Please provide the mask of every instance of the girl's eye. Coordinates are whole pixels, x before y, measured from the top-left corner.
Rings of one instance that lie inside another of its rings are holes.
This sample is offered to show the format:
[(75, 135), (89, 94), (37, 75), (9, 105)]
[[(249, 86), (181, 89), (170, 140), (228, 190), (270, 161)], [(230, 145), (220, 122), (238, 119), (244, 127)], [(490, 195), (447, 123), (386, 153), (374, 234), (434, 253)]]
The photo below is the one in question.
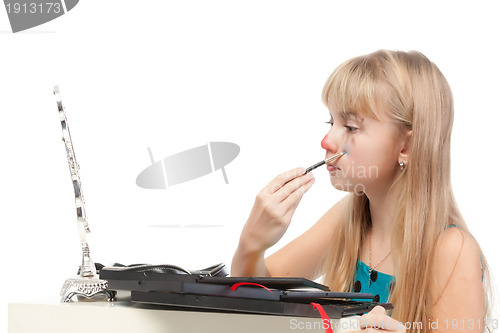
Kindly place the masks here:
[(334, 122), (332, 118), (328, 121), (324, 123), (330, 124), (330, 126), (333, 126)]
[(348, 133), (352, 133), (356, 131), (358, 128), (346, 125), (343, 127), (345, 127)]

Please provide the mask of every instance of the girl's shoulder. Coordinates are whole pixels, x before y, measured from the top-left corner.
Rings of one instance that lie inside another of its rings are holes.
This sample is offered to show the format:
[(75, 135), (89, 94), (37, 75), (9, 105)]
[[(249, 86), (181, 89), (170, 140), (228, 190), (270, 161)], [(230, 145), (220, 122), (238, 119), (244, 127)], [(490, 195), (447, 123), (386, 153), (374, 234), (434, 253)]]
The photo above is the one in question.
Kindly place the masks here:
[(480, 248), (477, 242), (469, 232), (456, 225), (450, 225), (442, 232), (437, 241), (435, 256), (435, 260), (442, 264), (446, 262), (455, 262), (458, 260), (463, 260), (472, 257), (479, 261)]
[(439, 237), (436, 246), (433, 263), (433, 269), (434, 271), (431, 291), (433, 295), (434, 303), (439, 302), (445, 295), (447, 300), (454, 300), (465, 291), (464, 288), (467, 287), (481, 291), (482, 279), (482, 269), (481, 250), (476, 240), (465, 230), (456, 226), (450, 226), (443, 231)]

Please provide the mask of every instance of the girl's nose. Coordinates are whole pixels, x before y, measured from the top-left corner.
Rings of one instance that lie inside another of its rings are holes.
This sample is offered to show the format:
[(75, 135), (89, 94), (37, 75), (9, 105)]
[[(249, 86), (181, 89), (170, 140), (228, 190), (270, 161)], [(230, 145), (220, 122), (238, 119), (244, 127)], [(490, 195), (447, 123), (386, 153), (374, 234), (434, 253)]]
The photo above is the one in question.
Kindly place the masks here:
[(336, 143), (335, 135), (333, 135), (332, 131), (329, 131), (325, 136), (321, 142), (321, 147), (327, 151), (336, 152), (338, 148), (337, 149), (338, 145)]
[(328, 133), (322, 140), (321, 143), (321, 147), (326, 150), (328, 149), (327, 146), (328, 142), (327, 144)]

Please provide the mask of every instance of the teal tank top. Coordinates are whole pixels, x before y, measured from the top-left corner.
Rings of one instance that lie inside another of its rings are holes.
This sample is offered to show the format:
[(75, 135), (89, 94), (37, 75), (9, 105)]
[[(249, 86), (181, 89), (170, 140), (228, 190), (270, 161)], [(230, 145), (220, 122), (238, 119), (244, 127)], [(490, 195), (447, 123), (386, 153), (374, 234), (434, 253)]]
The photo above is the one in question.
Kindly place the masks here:
[[(392, 285), (394, 281), (394, 277), (392, 275), (386, 274), (373, 270), (370, 278), (369, 266), (364, 263), (358, 259), (357, 262), (356, 271), (354, 279), (353, 289), (352, 291), (356, 292), (365, 293), (369, 293), (374, 295), (374, 301), (377, 302), (385, 303), (388, 301)], [(362, 298), (358, 300), (363, 301)]]
[[(354, 292), (367, 293), (373, 294), (375, 302), (387, 303), (388, 301), (392, 286), (395, 280), (394, 276), (382, 273), (372, 269), (372, 273), (377, 272), (370, 277), (369, 266), (358, 259), (357, 262), (354, 280), (353, 289)], [(483, 271), (483, 263), (482, 256), (480, 255), (481, 270)], [(445, 228), (455, 227), (459, 227), (456, 225), (450, 225)], [(355, 300), (363, 301), (363, 299), (357, 299)]]

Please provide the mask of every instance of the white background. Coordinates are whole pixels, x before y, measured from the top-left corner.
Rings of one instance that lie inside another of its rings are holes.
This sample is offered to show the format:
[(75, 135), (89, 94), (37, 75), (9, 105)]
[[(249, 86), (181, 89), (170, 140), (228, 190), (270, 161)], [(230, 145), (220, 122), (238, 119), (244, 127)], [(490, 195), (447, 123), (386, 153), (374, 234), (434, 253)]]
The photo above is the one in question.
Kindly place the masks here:
[[(21, 33), (12, 34), (5, 11), (0, 8), (0, 172), (1, 274), (4, 284), (1, 295), (1, 318), (6, 318), (6, 303), (57, 296), (65, 279), (76, 273), (80, 259), (73, 195), (57, 110), (52, 91), (55, 82), (60, 86), (80, 167), (92, 235), (88, 236), (94, 261), (104, 263), (170, 263), (193, 269), (230, 261), (256, 193), (279, 173), (298, 166), (309, 166), (325, 156), (319, 144), (328, 129), (328, 112), (319, 99), (323, 83), (334, 68), (343, 60), (383, 48), (421, 51), (440, 67), (454, 91), (456, 111), (452, 146), (452, 180), (457, 200), (468, 225), (484, 250), (494, 276), (500, 276), (498, 210), (498, 157), (500, 110), (498, 103), (500, 68), (498, 34), (500, 27), (495, 1), (379, 1), (100, 1), (82, 0), (73, 10), (56, 20)], [(135, 177), (150, 164), (148, 146), (157, 160), (210, 141), (230, 141), (241, 146), (241, 154), (225, 168), (230, 182), (226, 186), (221, 171), (165, 190), (145, 190), (136, 186)], [(325, 168), (314, 171), (317, 181), (298, 208), (288, 232), (276, 249), (310, 227), (342, 194), (331, 188)], [(189, 228), (190, 223), (206, 227)]]

